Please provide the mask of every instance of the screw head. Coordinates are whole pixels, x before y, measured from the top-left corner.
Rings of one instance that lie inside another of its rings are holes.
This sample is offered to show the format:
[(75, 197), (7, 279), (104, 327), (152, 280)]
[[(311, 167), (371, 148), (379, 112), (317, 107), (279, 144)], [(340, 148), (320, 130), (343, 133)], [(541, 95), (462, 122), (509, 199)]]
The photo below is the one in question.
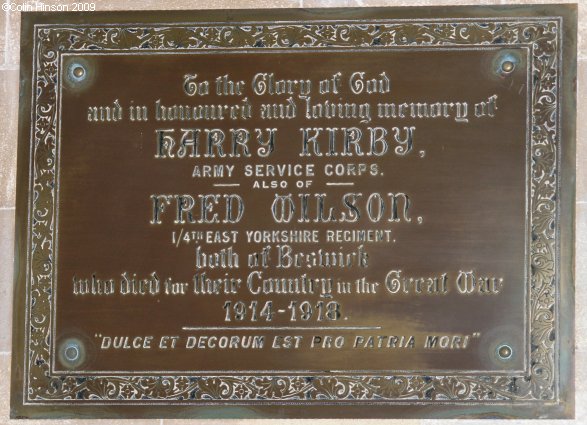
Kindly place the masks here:
[(64, 356), (68, 361), (73, 362), (74, 362), (79, 359), (80, 353), (79, 346), (76, 344), (70, 343), (72, 344), (67, 345), (64, 350)]
[(83, 77), (85, 73), (85, 69), (82, 67), (78, 65), (73, 68), (73, 75), (78, 78), (82, 78)]
[(512, 357), (513, 353), (513, 349), (508, 345), (504, 344), (497, 348), (497, 353), (499, 357), (503, 360), (506, 360)]
[(61, 343), (58, 352), (58, 357), (62, 365), (69, 369), (76, 369), (85, 362), (87, 353), (86, 354), (86, 349), (83, 343), (80, 339), (76, 338), (69, 338)]
[(82, 82), (86, 79), (88, 75), (88, 71), (83, 63), (77, 62), (73, 62), (68, 66), (67, 71), (67, 76), (70, 82), (78, 84)]
[(515, 68), (515, 64), (513, 61), (507, 60), (502, 63), (501, 68), (503, 72), (508, 73), (512, 72)]

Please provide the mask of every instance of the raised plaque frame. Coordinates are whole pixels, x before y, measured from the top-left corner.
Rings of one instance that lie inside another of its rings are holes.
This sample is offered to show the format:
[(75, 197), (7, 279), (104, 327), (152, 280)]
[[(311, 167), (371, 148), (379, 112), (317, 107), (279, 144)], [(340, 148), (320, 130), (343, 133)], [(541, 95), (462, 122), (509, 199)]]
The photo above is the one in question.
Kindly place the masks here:
[[(129, 12), (78, 14), (22, 13), (21, 76), (15, 264), (15, 293), (11, 415), (18, 418), (59, 417), (478, 417), (573, 417), (573, 323), (573, 245), (575, 152), (576, 7), (572, 5), (546, 5), (542, 6), (419, 8)], [(165, 375), (139, 376), (72, 376), (51, 374), (52, 339), (51, 335), (55, 213), (55, 188), (59, 135), (58, 121), (61, 56), (66, 53), (220, 49), (250, 49), (394, 48), (426, 46), (463, 47), (511, 46), (528, 48), (532, 77), (531, 103), (530, 238), (531, 275), (528, 290), (530, 346), (529, 370), (521, 375), (401, 375), (289, 374), (186, 376)]]

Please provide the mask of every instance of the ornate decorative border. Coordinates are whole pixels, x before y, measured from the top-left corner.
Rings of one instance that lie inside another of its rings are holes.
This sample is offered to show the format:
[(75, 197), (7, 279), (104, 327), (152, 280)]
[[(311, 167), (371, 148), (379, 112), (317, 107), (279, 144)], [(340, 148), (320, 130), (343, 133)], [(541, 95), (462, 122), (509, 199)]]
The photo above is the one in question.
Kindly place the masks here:
[[(559, 142), (559, 86), (561, 67), (561, 20), (557, 18), (400, 21), (278, 23), (143, 25), (35, 26), (33, 81), (34, 104), (29, 211), (29, 247), (25, 357), (25, 403), (96, 401), (113, 403), (122, 400), (153, 403), (159, 401), (183, 403), (223, 402), (230, 404), (242, 402), (343, 402), (460, 401), (524, 401), (557, 399), (556, 330), (557, 307), (558, 229), (557, 207)], [(97, 377), (52, 376), (50, 372), (52, 303), (54, 280), (55, 194), (57, 153), (58, 81), (61, 54), (69, 52), (110, 51), (115, 50), (146, 51), (251, 48), (318, 48), (323, 47), (374, 48), (394, 46), (498, 46), (504, 44), (529, 47), (532, 70), (531, 119), (530, 210), (531, 214), (529, 302), (530, 306), (530, 372), (525, 376), (422, 376), (418, 375), (370, 376), (114, 376)]]

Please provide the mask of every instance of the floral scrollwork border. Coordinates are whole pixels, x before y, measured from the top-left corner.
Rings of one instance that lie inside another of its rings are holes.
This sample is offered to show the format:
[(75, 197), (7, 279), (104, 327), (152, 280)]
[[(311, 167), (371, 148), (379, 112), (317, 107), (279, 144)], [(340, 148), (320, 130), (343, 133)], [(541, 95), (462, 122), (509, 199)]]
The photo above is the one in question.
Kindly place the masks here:
[[(45, 26), (35, 25), (35, 49), (33, 73), (34, 111), (33, 119), (30, 221), (28, 301), (25, 398), (27, 403), (89, 400), (115, 402), (120, 400), (193, 402), (216, 401), (312, 402), (321, 401), (370, 402), (427, 401), (508, 401), (553, 400), (557, 398), (555, 355), (556, 351), (557, 183), (560, 59), (559, 55), (561, 22), (554, 18), (500, 19), (473, 20), (350, 22), (211, 24)], [(409, 375), (379, 376), (344, 376), (334, 375), (300, 376), (52, 376), (50, 371), (52, 302), (54, 268), (55, 200), (58, 107), (57, 96), (60, 55), (67, 52), (192, 50), (205, 49), (322, 48), (326, 47), (379, 48), (394, 46), (480, 46), (507, 45), (529, 46), (531, 65), (531, 133), (530, 208), (531, 218), (530, 257), (531, 273), (528, 285), (530, 312), (530, 372), (524, 376), (431, 376)]]

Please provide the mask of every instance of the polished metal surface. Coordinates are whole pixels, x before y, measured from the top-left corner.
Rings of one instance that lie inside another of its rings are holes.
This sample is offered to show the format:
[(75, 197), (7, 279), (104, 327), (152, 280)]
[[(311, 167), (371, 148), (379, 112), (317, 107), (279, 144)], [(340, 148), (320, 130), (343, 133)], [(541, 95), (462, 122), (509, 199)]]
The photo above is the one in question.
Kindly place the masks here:
[(88, 14), (23, 14), (17, 253), (12, 401), (13, 417), (566, 417), (573, 416), (572, 207), (574, 196), (574, 150), (576, 9), (572, 6), (508, 7), (413, 8), (258, 11), (129, 12)]

